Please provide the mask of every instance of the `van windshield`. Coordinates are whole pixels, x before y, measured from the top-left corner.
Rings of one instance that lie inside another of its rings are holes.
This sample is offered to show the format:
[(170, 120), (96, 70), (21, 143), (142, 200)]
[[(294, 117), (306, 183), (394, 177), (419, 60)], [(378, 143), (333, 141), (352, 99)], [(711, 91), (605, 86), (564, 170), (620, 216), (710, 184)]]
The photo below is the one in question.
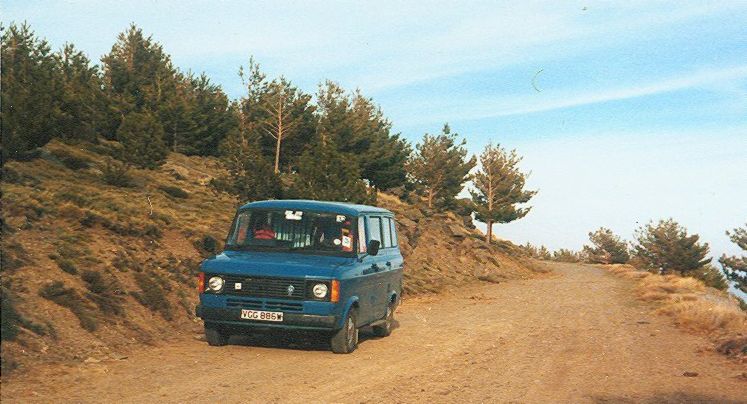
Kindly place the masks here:
[(238, 213), (227, 241), (226, 249), (233, 250), (271, 251), (326, 255), (336, 255), (347, 256), (352, 255), (356, 247), (355, 233), (353, 226), (357, 222), (353, 217), (340, 214), (290, 210), (245, 210)]

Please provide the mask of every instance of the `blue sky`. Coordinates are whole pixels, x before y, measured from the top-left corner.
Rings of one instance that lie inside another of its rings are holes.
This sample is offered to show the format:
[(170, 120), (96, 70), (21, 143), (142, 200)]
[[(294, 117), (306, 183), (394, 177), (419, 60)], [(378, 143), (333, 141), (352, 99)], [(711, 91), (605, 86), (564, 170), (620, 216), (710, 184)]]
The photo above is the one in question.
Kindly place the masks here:
[(311, 93), (322, 79), (332, 79), (351, 89), (356, 87), (379, 103), (398, 131), (414, 143), (426, 132), (438, 132), (445, 121), (466, 138), (474, 154), (490, 141), (516, 150), (525, 157), (522, 167), (532, 172), (528, 186), (540, 189), (529, 216), (517, 222), (495, 226), (497, 235), (515, 241), (578, 249), (587, 240), (587, 232), (605, 225), (630, 240), (636, 227), (652, 219), (672, 217), (711, 244), (713, 255), (739, 250), (724, 236), (724, 231), (747, 222), (747, 14), (746, 2), (569, 1), (521, 2), (278, 2), (76, 1), (2, 1), (2, 22), (26, 20), (57, 49), (69, 40), (96, 60), (109, 51), (118, 33), (134, 22), (162, 43), (180, 69), (206, 73), (234, 98), (244, 93), (236, 70), (253, 55), (270, 76), (282, 74)]

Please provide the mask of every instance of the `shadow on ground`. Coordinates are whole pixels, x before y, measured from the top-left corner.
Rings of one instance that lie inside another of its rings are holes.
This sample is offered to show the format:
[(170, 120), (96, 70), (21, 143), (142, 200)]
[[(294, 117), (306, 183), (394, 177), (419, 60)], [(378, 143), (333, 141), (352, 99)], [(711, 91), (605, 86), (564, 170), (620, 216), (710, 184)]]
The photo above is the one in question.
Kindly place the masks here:
[(658, 393), (652, 396), (645, 397), (637, 396), (597, 396), (592, 398), (595, 403), (638, 403), (649, 404), (672, 403), (709, 403), (732, 404), (742, 404), (747, 403), (747, 400), (741, 401), (728, 400), (710, 395), (706, 395), (697, 393), (681, 392), (668, 392), (664, 393)]
[[(291, 332), (269, 331), (261, 333), (242, 335), (233, 335), (229, 340), (229, 345), (299, 350), (314, 351), (330, 351), (329, 340), (330, 336), (328, 334), (316, 332)], [(370, 327), (362, 327), (359, 333), (359, 346), (365, 344), (369, 341), (375, 341), (382, 338), (374, 335)], [(393, 333), (399, 327), (399, 323), (396, 319), (393, 323)]]

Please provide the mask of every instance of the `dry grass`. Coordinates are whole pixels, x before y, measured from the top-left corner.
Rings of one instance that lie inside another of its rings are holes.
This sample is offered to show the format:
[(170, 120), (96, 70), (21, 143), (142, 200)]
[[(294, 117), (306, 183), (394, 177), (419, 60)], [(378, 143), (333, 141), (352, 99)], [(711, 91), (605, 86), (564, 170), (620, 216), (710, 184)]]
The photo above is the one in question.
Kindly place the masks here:
[(671, 317), (676, 325), (693, 332), (707, 335), (719, 346), (718, 351), (734, 356), (747, 355), (747, 313), (741, 309), (736, 298), (716, 289), (708, 287), (698, 279), (673, 275), (659, 275), (641, 271), (629, 265), (612, 265), (604, 267), (617, 276), (637, 281), (636, 292), (640, 300), (655, 302), (659, 305), (655, 312)]

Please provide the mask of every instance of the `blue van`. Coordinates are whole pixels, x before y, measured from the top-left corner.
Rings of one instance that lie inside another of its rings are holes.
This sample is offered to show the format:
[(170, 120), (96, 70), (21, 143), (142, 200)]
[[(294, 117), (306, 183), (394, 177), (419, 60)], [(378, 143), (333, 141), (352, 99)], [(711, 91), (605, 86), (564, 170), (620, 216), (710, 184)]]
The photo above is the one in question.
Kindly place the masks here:
[(329, 335), (332, 351), (336, 353), (351, 353), (357, 348), (359, 327), (370, 326), (376, 336), (387, 336), (391, 333), (395, 310), (400, 302), (402, 287), (403, 259), (398, 244), (394, 215), (388, 210), (371, 206), (303, 200), (274, 200), (249, 203), (239, 208), (227, 237), (224, 251), (202, 263), (199, 275), (199, 303), (196, 314), (204, 321), (206, 341), (212, 346), (224, 346), (231, 335), (272, 329), (289, 331), (298, 330), (319, 331)]

